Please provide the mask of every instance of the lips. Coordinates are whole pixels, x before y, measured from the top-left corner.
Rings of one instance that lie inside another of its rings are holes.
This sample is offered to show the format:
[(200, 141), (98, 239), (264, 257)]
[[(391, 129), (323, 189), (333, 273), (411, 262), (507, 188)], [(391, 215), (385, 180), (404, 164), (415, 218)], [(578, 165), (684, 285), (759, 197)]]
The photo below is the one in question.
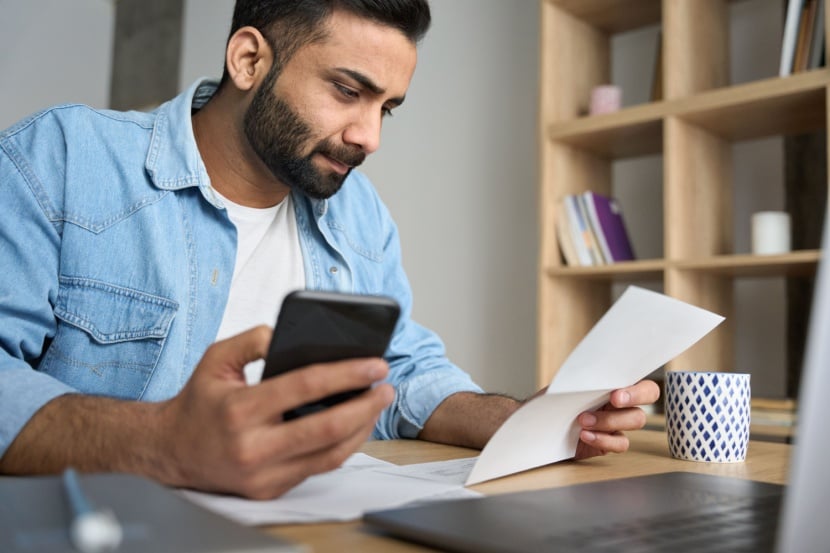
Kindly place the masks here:
[(321, 154), (329, 163), (336, 172), (340, 174), (344, 174), (348, 172), (352, 167), (352, 166), (339, 160), (332, 157), (326, 154)]
[(336, 172), (341, 173), (349, 172), (349, 170), (362, 164), (367, 155), (358, 148), (344, 145), (336, 145), (329, 141), (320, 142), (314, 152), (325, 158)]

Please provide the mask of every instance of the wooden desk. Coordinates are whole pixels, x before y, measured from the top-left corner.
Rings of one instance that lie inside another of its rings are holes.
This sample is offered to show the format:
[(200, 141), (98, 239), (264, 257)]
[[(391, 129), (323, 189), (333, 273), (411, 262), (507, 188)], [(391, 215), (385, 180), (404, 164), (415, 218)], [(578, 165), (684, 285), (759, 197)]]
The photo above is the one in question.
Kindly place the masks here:
[[(631, 449), (623, 455), (610, 455), (577, 462), (563, 462), (477, 485), (470, 488), (488, 495), (510, 492), (557, 487), (579, 483), (673, 471), (697, 472), (783, 484), (787, 481), (791, 445), (780, 443), (751, 441), (746, 462), (730, 464), (700, 463), (676, 460), (669, 456), (666, 437), (663, 432), (645, 430), (630, 433)], [(272, 526), (264, 529), (269, 532), (308, 545), (317, 553), (349, 551), (371, 552), (422, 552), (430, 549), (380, 535), (360, 522)], [(417, 441), (400, 440), (367, 442), (362, 449), (364, 453), (398, 464), (436, 461), (477, 455), (478, 451)]]

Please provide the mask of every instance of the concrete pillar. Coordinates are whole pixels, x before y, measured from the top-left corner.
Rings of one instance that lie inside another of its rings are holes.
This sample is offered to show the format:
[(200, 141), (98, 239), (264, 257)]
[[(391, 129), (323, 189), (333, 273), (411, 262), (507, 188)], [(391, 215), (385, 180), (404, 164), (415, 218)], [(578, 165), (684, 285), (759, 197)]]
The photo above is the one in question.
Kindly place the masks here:
[(119, 110), (152, 108), (176, 95), (179, 90), (179, 71), (183, 24), (183, 0), (119, 0), (117, 4), (113, 53), (113, 67), (110, 94), (110, 107)]

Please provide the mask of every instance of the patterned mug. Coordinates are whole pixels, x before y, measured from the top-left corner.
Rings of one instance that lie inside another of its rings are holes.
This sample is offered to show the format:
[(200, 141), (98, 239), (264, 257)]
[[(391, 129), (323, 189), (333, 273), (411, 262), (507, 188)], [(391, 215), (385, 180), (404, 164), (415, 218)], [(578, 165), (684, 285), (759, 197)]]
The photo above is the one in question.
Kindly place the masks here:
[(727, 463), (745, 461), (750, 429), (750, 374), (720, 372), (666, 371), (665, 402), (667, 433), (670, 453), (674, 458), (693, 461)]

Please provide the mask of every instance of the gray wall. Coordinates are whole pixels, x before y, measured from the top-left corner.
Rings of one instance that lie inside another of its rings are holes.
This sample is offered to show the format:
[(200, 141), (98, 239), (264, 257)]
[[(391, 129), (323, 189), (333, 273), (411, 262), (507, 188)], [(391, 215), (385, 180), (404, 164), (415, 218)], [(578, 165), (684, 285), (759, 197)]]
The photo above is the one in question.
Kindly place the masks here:
[(0, 97), (0, 128), (5, 128), (22, 117), (52, 104), (74, 102), (86, 103), (98, 107), (107, 107), (109, 94), (114, 7), (111, 1), (99, 0), (0, 0)]

